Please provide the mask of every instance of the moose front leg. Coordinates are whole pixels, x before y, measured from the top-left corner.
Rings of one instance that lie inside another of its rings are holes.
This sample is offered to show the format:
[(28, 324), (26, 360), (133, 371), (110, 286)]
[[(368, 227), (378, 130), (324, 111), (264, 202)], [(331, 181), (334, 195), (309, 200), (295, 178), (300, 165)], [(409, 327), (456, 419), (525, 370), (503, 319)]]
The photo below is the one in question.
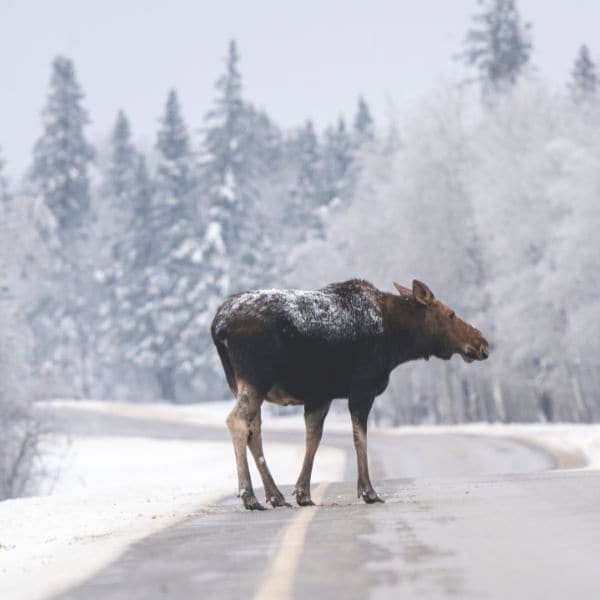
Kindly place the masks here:
[(292, 506), (284, 500), (285, 498), (276, 485), (269, 470), (264, 457), (262, 442), (261, 421), (261, 413), (260, 408), (250, 425), (248, 441), (248, 446), (254, 458), (258, 470), (262, 479), (267, 501), (274, 507), (284, 506), (289, 507)]
[(362, 397), (357, 398), (351, 397), (349, 401), (349, 409), (351, 416), (354, 443), (357, 457), (357, 468), (358, 472), (357, 491), (358, 498), (362, 497), (366, 503), (385, 502), (377, 494), (373, 488), (369, 477), (367, 451), (367, 421), (374, 399), (373, 397), (368, 398)]
[(234, 448), (238, 476), (239, 490), (239, 495), (242, 499), (245, 508), (251, 510), (265, 510), (264, 506), (259, 503), (254, 494), (247, 459), (246, 446), (249, 439), (251, 423), (259, 413), (262, 402), (262, 397), (254, 387), (238, 379), (237, 386), (237, 401), (227, 418), (226, 423), (230, 432)]
[(315, 455), (320, 443), (322, 435), (324, 421), (330, 408), (331, 400), (318, 407), (314, 408), (305, 407), (304, 413), (306, 432), (306, 443), (305, 454), (302, 468), (295, 487), (294, 494), (296, 497), (296, 502), (301, 506), (307, 506), (314, 505), (310, 493), (310, 482)]

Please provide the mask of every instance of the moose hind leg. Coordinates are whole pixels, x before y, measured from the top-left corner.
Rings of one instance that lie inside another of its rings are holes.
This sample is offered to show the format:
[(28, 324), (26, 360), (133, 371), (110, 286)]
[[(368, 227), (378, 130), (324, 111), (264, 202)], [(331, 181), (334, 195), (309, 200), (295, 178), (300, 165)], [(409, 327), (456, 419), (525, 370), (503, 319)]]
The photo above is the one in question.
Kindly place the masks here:
[(254, 458), (258, 470), (262, 479), (265, 491), (266, 499), (273, 507), (278, 507), (282, 506), (291, 507), (289, 503), (286, 502), (285, 498), (276, 485), (266, 463), (264, 456), (262, 443), (261, 420), (261, 414), (260, 409), (250, 425), (250, 430), (248, 440), (248, 446)]
[(259, 412), (262, 402), (262, 397), (254, 387), (244, 381), (237, 381), (237, 401), (227, 418), (226, 422), (231, 435), (235, 454), (239, 487), (239, 494), (246, 509), (253, 510), (264, 510), (264, 506), (259, 503), (255, 496), (252, 485), (247, 459), (246, 447), (249, 439), (251, 423)]
[(296, 502), (301, 506), (307, 506), (314, 505), (310, 493), (310, 483), (315, 454), (319, 446), (322, 436), (324, 422), (329, 410), (331, 402), (330, 401), (316, 408), (305, 408), (304, 414), (306, 431), (306, 443), (305, 454), (302, 468), (295, 487), (294, 494), (296, 498)]
[(368, 416), (374, 400), (374, 398), (359, 398), (361, 399), (350, 398), (349, 405), (353, 431), (353, 436), (357, 459), (358, 480), (357, 483), (357, 495), (367, 503), (385, 502), (377, 494), (372, 485), (370, 479), (368, 467), (367, 446), (367, 424)]

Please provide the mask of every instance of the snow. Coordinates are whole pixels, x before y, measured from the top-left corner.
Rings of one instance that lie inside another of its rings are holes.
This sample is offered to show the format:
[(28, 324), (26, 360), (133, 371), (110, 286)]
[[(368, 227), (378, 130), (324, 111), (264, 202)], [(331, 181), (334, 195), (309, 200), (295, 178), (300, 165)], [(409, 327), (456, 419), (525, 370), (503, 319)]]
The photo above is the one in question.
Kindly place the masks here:
[(264, 317), (274, 314), (288, 319), (293, 327), (300, 333), (310, 336), (318, 336), (325, 332), (332, 339), (347, 339), (357, 333), (383, 333), (382, 315), (376, 300), (367, 289), (352, 289), (350, 298), (331, 286), (323, 290), (315, 291), (270, 289), (256, 290), (245, 292), (226, 301), (219, 310), (216, 317), (217, 331), (226, 326), (227, 320), (237, 313), (249, 313)]
[[(229, 442), (184, 441), (113, 437), (54, 437), (45, 450), (46, 466), (61, 465), (63, 469), (49, 494), (0, 502), (0, 598), (40, 599), (49, 597), (77, 584), (117, 558), (130, 544), (192, 515), (214, 510), (214, 503), (221, 497), (235, 492), (237, 487), (233, 451)], [(303, 456), (303, 447), (289, 444), (268, 444), (266, 449), (270, 469), (279, 484), (293, 483)], [(323, 446), (315, 466), (314, 481), (339, 479), (343, 472), (345, 460), (343, 451)], [(252, 464), (252, 478), (259, 486), (260, 478)], [(76, 404), (94, 410), (96, 404), (84, 402)]]
[[(210, 513), (219, 498), (235, 492), (237, 485), (233, 452), (230, 442), (163, 440), (138, 437), (95, 436), (69, 438), (55, 435), (44, 448), (46, 468), (62, 467), (58, 480), (46, 482), (46, 495), (0, 502), (0, 598), (42, 599), (57, 594), (82, 581), (121, 555), (131, 544), (161, 529), (194, 515)], [(550, 424), (478, 424), (434, 426), (411, 426), (378, 430), (381, 435), (433, 435), (447, 433), (509, 437), (545, 448), (558, 458), (558, 466), (581, 465), (586, 469), (600, 469), (600, 425)], [(88, 401), (57, 400), (43, 405), (48, 408), (76, 408), (88, 411), (91, 419), (97, 411), (118, 416), (223, 427), (225, 416), (231, 408), (233, 401), (185, 406)], [(304, 453), (301, 445), (269, 443), (265, 449), (270, 470), (278, 484), (293, 484)], [(325, 445), (319, 449), (313, 480), (340, 480), (344, 476), (345, 452)], [(263, 427), (301, 431), (305, 425), (299, 412), (277, 418), (265, 410)], [(332, 413), (328, 419), (327, 430), (350, 431), (349, 416)], [(253, 480), (259, 485), (259, 476), (250, 459)]]
[(469, 424), (418, 426), (409, 426), (394, 428), (380, 428), (381, 433), (393, 435), (420, 434), (445, 434), (452, 433), (476, 435), (488, 435), (512, 438), (543, 448), (555, 457), (560, 468), (577, 468), (591, 470), (600, 469), (600, 424), (558, 423), (515, 423), (511, 424), (495, 423), (473, 423)]

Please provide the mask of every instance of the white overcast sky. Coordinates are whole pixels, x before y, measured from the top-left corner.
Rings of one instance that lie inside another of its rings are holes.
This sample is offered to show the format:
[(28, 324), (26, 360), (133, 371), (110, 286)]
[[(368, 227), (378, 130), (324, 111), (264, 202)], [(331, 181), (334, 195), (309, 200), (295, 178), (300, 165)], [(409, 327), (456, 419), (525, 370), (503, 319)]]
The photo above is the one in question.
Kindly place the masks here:
[[(405, 111), (442, 81), (463, 75), (452, 56), (459, 51), (477, 0), (217, 0), (0, 0), (0, 147), (10, 175), (17, 176), (28, 166), (32, 146), (41, 129), (40, 114), (47, 93), (51, 59), (59, 53), (74, 59), (92, 121), (88, 134), (94, 142), (107, 134), (120, 107), (126, 111), (132, 122), (136, 139), (151, 145), (168, 88), (178, 89), (187, 123), (197, 131), (214, 96), (213, 85), (223, 68), (223, 58), (229, 38), (238, 39), (246, 96), (284, 126), (300, 125), (309, 116), (321, 127), (341, 115), (352, 116), (358, 94), (363, 93), (379, 121), (385, 120), (389, 105)], [(522, 15), (532, 22), (535, 47), (533, 61), (541, 77), (557, 87), (564, 85), (580, 43), (588, 42), (594, 56), (600, 56), (600, 0), (519, 0)]]

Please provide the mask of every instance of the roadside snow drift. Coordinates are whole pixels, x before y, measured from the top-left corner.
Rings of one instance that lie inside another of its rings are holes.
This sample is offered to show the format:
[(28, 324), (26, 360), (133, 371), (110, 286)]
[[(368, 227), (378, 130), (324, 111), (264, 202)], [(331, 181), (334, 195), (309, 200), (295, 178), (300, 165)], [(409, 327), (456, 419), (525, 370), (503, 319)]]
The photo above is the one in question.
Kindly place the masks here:
[[(47, 598), (84, 580), (103, 566), (114, 560), (133, 542), (198, 512), (214, 510), (213, 504), (218, 498), (235, 492), (237, 485), (232, 447), (227, 442), (197, 442), (111, 437), (57, 438), (47, 450), (49, 461), (61, 461), (63, 469), (53, 488), (52, 495), (24, 498), (0, 502), (0, 598), (25, 600)], [(269, 444), (269, 466), (280, 483), (292, 483), (303, 455), (302, 447), (285, 444)], [(324, 447), (315, 466), (315, 481), (341, 479), (345, 458), (342, 451)], [(258, 474), (253, 472), (254, 482), (259, 482)]]

